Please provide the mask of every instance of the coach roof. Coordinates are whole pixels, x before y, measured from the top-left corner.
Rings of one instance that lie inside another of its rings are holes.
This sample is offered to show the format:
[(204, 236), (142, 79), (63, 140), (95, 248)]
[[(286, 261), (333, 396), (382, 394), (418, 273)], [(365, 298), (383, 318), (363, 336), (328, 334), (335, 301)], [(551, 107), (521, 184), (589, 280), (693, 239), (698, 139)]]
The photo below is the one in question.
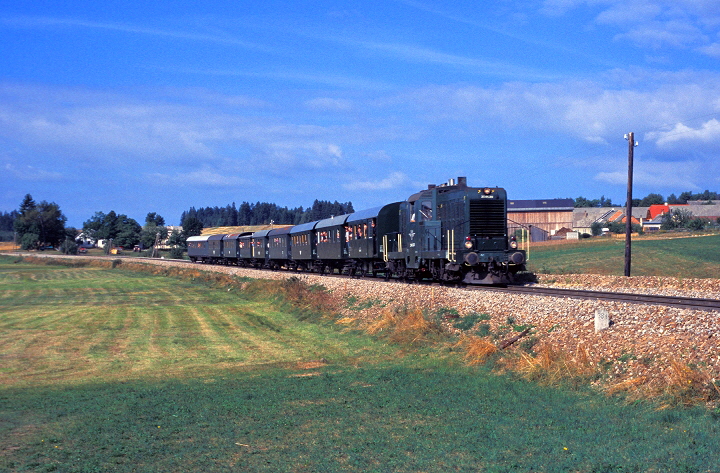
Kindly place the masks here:
[(322, 220), (318, 222), (315, 228), (317, 230), (330, 227), (336, 226), (340, 226), (344, 225), (346, 221), (350, 214), (343, 215), (337, 216)]
[(315, 225), (319, 222), (317, 221), (311, 221), (313, 222), (309, 222), (297, 225), (291, 228), (290, 233), (293, 234), (304, 232), (311, 231), (315, 228)]
[(372, 208), (363, 210), (350, 214), (347, 219), (347, 223), (373, 218), (377, 218), (378, 214), (383, 207), (382, 206)]

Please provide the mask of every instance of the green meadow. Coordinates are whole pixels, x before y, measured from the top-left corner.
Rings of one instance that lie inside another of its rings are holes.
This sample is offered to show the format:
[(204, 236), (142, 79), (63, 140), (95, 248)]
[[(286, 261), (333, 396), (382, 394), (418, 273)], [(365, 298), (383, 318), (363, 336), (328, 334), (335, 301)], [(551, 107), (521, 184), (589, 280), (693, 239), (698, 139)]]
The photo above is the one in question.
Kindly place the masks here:
[[(650, 237), (637, 237), (631, 241), (631, 276), (662, 276), (686, 278), (720, 278), (720, 235), (713, 235), (678, 238), (655, 239)], [(534, 272), (548, 274), (595, 274), (624, 276), (625, 254), (625, 240), (614, 238), (593, 238), (552, 245), (537, 245), (531, 247), (530, 254), (529, 269)]]
[(720, 471), (720, 411), (699, 407), (658, 410), (652, 403), (626, 403), (583, 388), (552, 388), (492, 372), (492, 364), (467, 367), (449, 345), (398, 345), (339, 326), (309, 302), (332, 298), (321, 287), (303, 287), (303, 282), (233, 281), (209, 277), (198, 271), (172, 275), (126, 270), (123, 264), (103, 267), (30, 264), (17, 258), (0, 257), (0, 470), (4, 472), (256, 472), (332, 472), (336, 471), (417, 472), (477, 471), (486, 472), (707, 472)]

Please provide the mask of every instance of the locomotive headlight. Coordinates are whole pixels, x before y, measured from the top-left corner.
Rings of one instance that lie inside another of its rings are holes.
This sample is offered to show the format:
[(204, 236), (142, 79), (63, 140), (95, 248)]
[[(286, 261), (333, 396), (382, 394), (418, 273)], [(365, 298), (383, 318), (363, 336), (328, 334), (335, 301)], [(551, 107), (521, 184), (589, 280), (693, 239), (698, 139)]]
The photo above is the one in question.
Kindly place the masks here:
[(470, 236), (467, 236), (466, 239), (465, 244), (464, 244), (467, 249), (471, 249), (473, 248), (473, 244)]
[(485, 188), (484, 187), (483, 192), (486, 195), (490, 195), (492, 193), (492, 189), (488, 188)]
[(517, 249), (518, 245), (517, 241), (513, 240), (510, 243), (510, 248), (513, 249)]

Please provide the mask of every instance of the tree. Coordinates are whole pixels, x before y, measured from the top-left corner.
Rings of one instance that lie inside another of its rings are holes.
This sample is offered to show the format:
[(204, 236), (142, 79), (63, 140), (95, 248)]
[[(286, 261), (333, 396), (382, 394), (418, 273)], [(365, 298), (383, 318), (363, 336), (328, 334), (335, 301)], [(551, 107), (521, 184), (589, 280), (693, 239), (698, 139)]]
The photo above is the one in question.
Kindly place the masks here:
[(65, 226), (66, 218), (60, 210), (59, 206), (55, 203), (50, 203), (44, 200), (38, 204), (34, 201), (31, 195), (27, 194), (21, 203), (18, 217), (14, 221), (14, 231), (17, 232), (19, 238), (24, 249), (35, 249), (47, 246), (56, 246), (65, 239)]
[(706, 226), (709, 222), (705, 219), (701, 218), (692, 218), (688, 223), (687, 221), (686, 228), (687, 228), (691, 230), (700, 231), (704, 230)]
[(660, 204), (664, 204), (665, 200), (663, 199), (662, 195), (658, 194), (650, 193), (640, 201), (638, 206), (643, 207), (648, 207), (652, 205)]
[(661, 230), (669, 230), (677, 228), (685, 228), (693, 217), (692, 212), (686, 209), (679, 208), (675, 208), (671, 211), (663, 215), (661, 221)]
[(610, 207), (614, 206), (610, 198), (606, 198), (604, 197), (606, 196), (602, 195), (598, 202), (598, 207)]
[(594, 208), (601, 207), (612, 207), (613, 205), (611, 199), (607, 198), (603, 195), (600, 199), (594, 199), (590, 200), (580, 196), (574, 200), (574, 208), (581, 208), (590, 207)]
[(686, 192), (682, 192), (678, 198), (678, 203), (681, 204), (686, 204), (688, 200), (692, 200), (693, 195), (691, 192), (687, 191)]
[(117, 232), (115, 237), (113, 239), (115, 245), (127, 248), (131, 248), (140, 242), (140, 238), (141, 226), (134, 219), (130, 218), (123, 214), (118, 216), (115, 227)]
[(154, 212), (150, 212), (152, 213), (148, 213), (145, 220), (145, 224), (153, 224), (157, 226), (165, 226), (165, 221), (163, 217), (158, 214)]
[(201, 235), (203, 228), (204, 228), (202, 222), (197, 218), (193, 216), (187, 216), (181, 223), (183, 228), (184, 240), (191, 236), (196, 236)]
[(153, 247), (158, 237), (160, 241), (164, 241), (168, 235), (168, 231), (166, 227), (157, 225), (153, 222), (147, 222), (142, 228), (140, 235), (140, 243), (144, 248), (148, 248)]
[(165, 223), (164, 218), (154, 212), (152, 212), (147, 214), (145, 223), (140, 233), (140, 244), (145, 248), (153, 247), (159, 234), (159, 240), (164, 241), (168, 235), (168, 230), (164, 225)]
[(115, 211), (111, 211), (107, 214), (101, 212), (97, 212), (88, 220), (83, 225), (83, 231), (94, 240), (108, 240), (112, 239), (114, 245), (126, 247), (131, 247), (139, 243), (141, 228), (137, 221), (123, 214), (117, 215)]
[(78, 245), (75, 239), (77, 235), (77, 230), (73, 227), (66, 227), (65, 234), (65, 239), (60, 245), (59, 249), (62, 253), (67, 254), (77, 254), (78, 249)]

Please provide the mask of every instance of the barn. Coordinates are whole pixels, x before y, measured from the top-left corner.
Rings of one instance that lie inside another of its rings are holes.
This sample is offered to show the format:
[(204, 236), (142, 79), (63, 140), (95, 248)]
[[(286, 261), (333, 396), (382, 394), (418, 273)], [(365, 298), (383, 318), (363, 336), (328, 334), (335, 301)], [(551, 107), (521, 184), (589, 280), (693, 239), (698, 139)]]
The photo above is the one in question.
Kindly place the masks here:
[(530, 230), (532, 236), (531, 241), (544, 241), (549, 239), (561, 229), (573, 229), (573, 221), (574, 199), (545, 199), (543, 200), (508, 200), (508, 224), (511, 235), (517, 227), (523, 227)]

